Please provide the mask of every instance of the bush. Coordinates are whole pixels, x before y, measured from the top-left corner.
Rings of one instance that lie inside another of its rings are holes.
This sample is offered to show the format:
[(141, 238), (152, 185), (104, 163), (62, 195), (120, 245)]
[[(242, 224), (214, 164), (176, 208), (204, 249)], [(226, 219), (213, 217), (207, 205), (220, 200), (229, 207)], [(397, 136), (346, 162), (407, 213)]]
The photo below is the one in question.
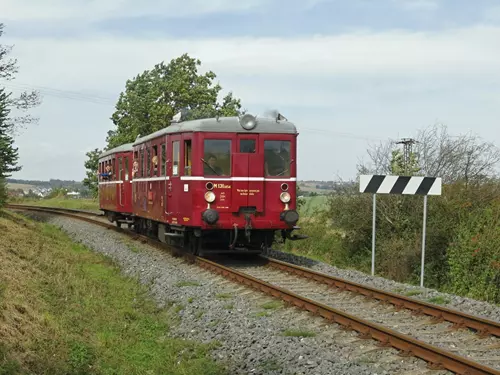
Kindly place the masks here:
[[(499, 282), (500, 278), (500, 218), (500, 183), (494, 179), (487, 182), (473, 185), (460, 183), (443, 185), (443, 196), (428, 196), (428, 207), (426, 245), (425, 285), (429, 287), (444, 288), (474, 297), (500, 302)], [(377, 200), (376, 231), (376, 272), (381, 275), (399, 281), (417, 283), (420, 277), (423, 201), (423, 197), (378, 195)], [(330, 195), (328, 202), (328, 212), (334, 227), (343, 232), (344, 236), (339, 238), (341, 247), (345, 250), (346, 258), (341, 262), (368, 272), (371, 264), (372, 224), (372, 196), (351, 190), (339, 195)], [(470, 241), (478, 235), (477, 244)], [(472, 255), (476, 248), (480, 249), (476, 254)]]
[(453, 241), (448, 248), (449, 278), (446, 288), (451, 292), (499, 303), (500, 301), (500, 204), (498, 200), (485, 209), (471, 206), (471, 212), (464, 217), (457, 229)]

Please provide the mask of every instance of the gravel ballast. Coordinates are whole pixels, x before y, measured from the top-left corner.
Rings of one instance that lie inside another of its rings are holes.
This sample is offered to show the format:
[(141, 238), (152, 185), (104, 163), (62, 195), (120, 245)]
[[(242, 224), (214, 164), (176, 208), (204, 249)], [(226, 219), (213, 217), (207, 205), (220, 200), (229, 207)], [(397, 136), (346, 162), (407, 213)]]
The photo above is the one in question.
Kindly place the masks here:
[(319, 272), (344, 279), (403, 295), (416, 299), (428, 302), (439, 301), (441, 306), (445, 306), (471, 315), (478, 316), (494, 321), (500, 322), (500, 306), (481, 301), (445, 293), (439, 292), (433, 289), (405, 284), (390, 280), (380, 277), (368, 275), (359, 271), (342, 269), (304, 257), (284, 252), (273, 250), (268, 250), (265, 255), (272, 258), (312, 269)]
[[(111, 258), (119, 264), (124, 274), (137, 278), (142, 283), (149, 286), (152, 296), (161, 306), (176, 310), (180, 321), (170, 329), (170, 335), (207, 343), (215, 341), (221, 344), (212, 352), (215, 359), (226, 364), (230, 374), (392, 374), (417, 373), (425, 370), (425, 363), (415, 358), (400, 358), (394, 349), (379, 349), (373, 340), (361, 340), (355, 332), (344, 331), (337, 325), (298, 309), (283, 306), (275, 300), (263, 294), (241, 286), (151, 247), (132, 240), (126, 236), (91, 224), (68, 218), (40, 213), (28, 213), (29, 216), (60, 227), (74, 240)], [(340, 277), (392, 291), (410, 290), (416, 288), (380, 278), (373, 278), (363, 273), (341, 269), (282, 252), (272, 251), (267, 255)], [(448, 295), (428, 290), (426, 298), (436, 295), (443, 295), (451, 300), (449, 305), (466, 312), (497, 320), (500, 316), (500, 308), (485, 303)]]

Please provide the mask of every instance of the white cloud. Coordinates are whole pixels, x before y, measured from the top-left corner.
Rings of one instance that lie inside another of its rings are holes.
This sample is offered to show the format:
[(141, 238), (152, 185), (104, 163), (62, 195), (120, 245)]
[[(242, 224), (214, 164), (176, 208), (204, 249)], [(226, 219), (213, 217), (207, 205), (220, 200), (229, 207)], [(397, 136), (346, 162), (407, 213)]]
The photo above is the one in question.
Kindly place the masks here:
[(478, 27), (429, 33), (395, 31), (375, 34), (364, 32), (332, 36), (320, 36), (296, 39), (284, 38), (239, 38), (194, 40), (184, 39), (136, 39), (101, 37), (94, 36), (87, 39), (42, 39), (12, 40), (16, 45), (15, 52), (21, 61), (24, 71), (31, 75), (30, 80), (58, 83), (70, 87), (108, 84), (118, 82), (143, 70), (162, 60), (168, 60), (186, 52), (201, 59), (205, 68), (226, 74), (245, 75), (280, 76), (298, 75), (302, 77), (353, 74), (371, 75), (454, 74), (476, 74), (486, 70), (496, 74), (500, 59), (500, 27)]
[[(108, 106), (48, 97), (47, 102), (39, 111), (42, 117), (41, 126), (19, 138), (24, 173), (48, 173), (55, 170), (48, 164), (45, 170), (31, 167), (29, 161), (42, 159), (34, 147), (35, 141), (52, 142), (54, 149), (64, 146), (67, 160), (80, 160), (79, 164), (61, 168), (61, 172), (46, 177), (83, 178), (83, 156), (78, 150), (95, 142), (97, 148), (103, 144), (106, 132), (111, 126), (109, 118), (113, 110), (113, 102), (129, 78), (163, 60), (167, 61), (185, 52), (202, 60), (203, 68), (215, 71), (224, 89), (233, 91), (251, 111), (272, 107), (285, 108), (285, 115), (298, 124), (302, 132), (300, 147), (301, 178), (331, 178), (336, 171), (352, 176), (357, 159), (365, 141), (341, 137), (344, 132), (380, 138), (415, 135), (415, 129), (430, 124), (437, 118), (450, 122), (452, 132), (466, 131), (471, 126), (483, 136), (500, 143), (495, 126), (500, 112), (497, 92), (500, 85), (500, 72), (497, 68), (500, 62), (500, 27), (475, 27), (430, 33), (396, 31), (373, 34), (366, 32), (295, 39), (263, 38), (259, 39), (243, 38), (193, 40), (117, 38), (90, 36), (86, 39), (4, 39), (3, 43), (15, 43), (14, 54), (21, 65), (17, 83), (74, 91), (85, 90), (110, 99)], [(332, 158), (318, 159), (313, 155), (319, 139), (329, 150)], [(327, 130), (331, 133), (314, 133), (308, 129)]]
[(164, 18), (172, 18), (190, 15), (197, 15), (228, 11), (244, 11), (262, 4), (265, 0), (246, 0), (241, 2), (229, 0), (186, 0), (182, 1), (174, 0), (165, 0), (161, 1), (147, 0), (138, 1), (126, 0), (47, 0), (43, 1), (39, 0), (0, 0), (0, 9), (2, 9), (2, 19), (7, 21), (12, 20), (38, 20), (71, 21), (78, 20), (84, 22), (90, 22), (114, 17), (147, 16), (162, 14)]
[(439, 0), (392, 0), (393, 2), (402, 7), (410, 11), (417, 10), (424, 10), (428, 11), (431, 10), (435, 10), (440, 7)]

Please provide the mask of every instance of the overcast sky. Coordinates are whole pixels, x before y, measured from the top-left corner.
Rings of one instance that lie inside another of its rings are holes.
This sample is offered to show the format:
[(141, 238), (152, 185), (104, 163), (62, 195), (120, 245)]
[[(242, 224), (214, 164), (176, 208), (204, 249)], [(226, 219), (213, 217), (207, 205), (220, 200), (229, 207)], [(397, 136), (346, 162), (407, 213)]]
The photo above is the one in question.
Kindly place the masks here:
[(415, 136), (418, 130), (439, 122), (447, 125), (452, 134), (471, 132), (500, 145), (500, 3), (496, 0), (211, 0), (141, 0), (0, 0), (0, 21), (6, 25), (0, 44), (15, 44), (12, 55), (18, 59), (20, 70), (16, 80), (5, 84), (11, 90), (35, 88), (43, 94), (43, 104), (32, 112), (40, 117), (39, 124), (30, 128), (17, 138), (23, 170), (12, 177), (27, 179), (83, 179), (85, 151), (104, 146), (107, 131), (113, 127), (109, 118), (126, 80), (162, 61), (168, 61), (186, 52), (202, 61), (202, 68), (216, 73), (225, 93), (232, 90), (251, 113), (262, 113), (265, 109), (276, 108), (299, 127), (298, 179), (332, 179), (339, 174), (344, 178), (353, 178), (358, 160), (366, 157), (366, 148), (372, 142)]

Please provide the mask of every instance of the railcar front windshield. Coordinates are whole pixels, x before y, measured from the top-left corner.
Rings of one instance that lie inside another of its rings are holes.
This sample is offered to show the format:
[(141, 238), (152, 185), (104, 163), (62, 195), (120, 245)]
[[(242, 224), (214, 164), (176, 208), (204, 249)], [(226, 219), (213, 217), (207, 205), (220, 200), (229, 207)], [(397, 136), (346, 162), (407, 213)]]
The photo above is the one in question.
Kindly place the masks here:
[(265, 140), (264, 143), (264, 150), (265, 176), (276, 177), (280, 176), (285, 177), (290, 177), (290, 159), (291, 161), (290, 152), (290, 148), (291, 142), (287, 141)]
[(203, 156), (204, 172), (204, 176), (227, 176), (231, 175), (231, 140), (224, 140), (206, 139), (204, 142), (204, 158)]

